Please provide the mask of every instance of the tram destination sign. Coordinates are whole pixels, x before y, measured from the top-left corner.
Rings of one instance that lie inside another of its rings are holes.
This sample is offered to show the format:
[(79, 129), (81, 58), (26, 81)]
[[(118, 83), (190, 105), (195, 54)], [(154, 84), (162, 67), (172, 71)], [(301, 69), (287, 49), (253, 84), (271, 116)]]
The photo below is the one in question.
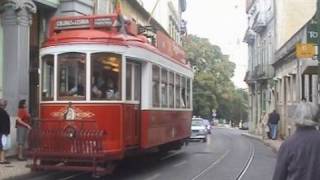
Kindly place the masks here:
[(85, 28), (89, 28), (90, 26), (90, 24), (89, 19), (66, 19), (62, 20), (58, 20), (56, 21), (56, 25), (55, 29), (59, 30), (68, 29)]
[(95, 27), (111, 27), (113, 23), (113, 20), (111, 18), (107, 17), (102, 17), (104, 18), (98, 18), (94, 19), (94, 23)]
[(90, 26), (93, 26), (98, 28), (103, 27), (111, 27), (113, 24), (113, 19), (110, 17), (98, 17), (96, 18), (90, 18), (72, 19), (59, 19), (56, 21), (55, 28), (56, 30), (73, 29), (90, 28)]

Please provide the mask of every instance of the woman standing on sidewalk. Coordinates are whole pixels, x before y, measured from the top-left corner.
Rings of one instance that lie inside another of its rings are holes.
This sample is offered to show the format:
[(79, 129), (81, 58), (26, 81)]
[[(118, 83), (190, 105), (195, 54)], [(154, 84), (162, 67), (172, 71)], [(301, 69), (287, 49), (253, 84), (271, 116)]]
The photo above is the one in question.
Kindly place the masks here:
[(29, 130), (31, 129), (30, 122), (30, 115), (27, 110), (26, 104), (26, 100), (24, 99), (19, 101), (18, 110), (17, 116), (18, 116), (16, 123), (17, 132), (18, 156), (18, 160), (22, 160), (21, 161), (25, 160), (23, 153), (25, 144), (26, 142), (28, 131)]
[(319, 116), (320, 114), (318, 106), (310, 102), (302, 102), (296, 107), (295, 116), (294, 120), (297, 127), (296, 132), (286, 140), (284, 142), (281, 146), (278, 153), (277, 163), (275, 169), (273, 180), (320, 180), (320, 158), (319, 154), (320, 150), (320, 132), (316, 128), (317, 125), (319, 125)]
[(10, 118), (8, 114), (5, 109), (7, 105), (7, 101), (2, 99), (0, 99), (0, 164), (8, 164), (11, 162), (6, 161), (5, 156), (4, 148), (2, 142), (2, 136), (5, 135), (8, 139), (8, 135), (10, 134)]

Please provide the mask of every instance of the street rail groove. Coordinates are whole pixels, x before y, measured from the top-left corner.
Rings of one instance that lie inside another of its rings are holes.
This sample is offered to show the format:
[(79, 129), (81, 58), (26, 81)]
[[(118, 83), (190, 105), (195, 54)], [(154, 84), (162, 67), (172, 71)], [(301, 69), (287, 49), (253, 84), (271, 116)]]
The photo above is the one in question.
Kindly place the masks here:
[(160, 158), (160, 161), (166, 160), (175, 156), (181, 154), (181, 152), (175, 152), (171, 154), (162, 158)]
[(89, 172), (83, 172), (76, 174), (62, 178), (59, 178), (59, 180), (66, 180), (74, 178), (81, 175), (87, 174)]
[(185, 159), (184, 161), (174, 164), (173, 167), (177, 167), (181, 166), (188, 163), (187, 162)]
[(252, 162), (253, 158), (254, 160), (255, 150), (254, 145), (249, 141), (247, 140), (250, 145), (250, 154), (248, 160), (247, 160), (245, 165), (243, 169), (240, 172), (236, 179), (237, 180), (241, 180), (242, 178), (243, 177), (250, 166)]
[(158, 174), (154, 174), (154, 175), (150, 177), (145, 179), (146, 180), (154, 180), (158, 178), (159, 176), (160, 178), (160, 173), (156, 173)]
[(66, 172), (62, 172), (61, 171), (57, 172), (47, 173), (42, 175), (29, 178), (27, 179), (31, 180), (29, 179), (34, 180), (40, 180), (45, 179), (51, 176), (60, 175), (58, 174), (63, 174)]
[(191, 180), (195, 180), (199, 178), (206, 173), (213, 167), (219, 163), (229, 154), (231, 150), (229, 150), (223, 154), (220, 158), (212, 162), (208, 167), (201, 171), (198, 175), (194, 176)]

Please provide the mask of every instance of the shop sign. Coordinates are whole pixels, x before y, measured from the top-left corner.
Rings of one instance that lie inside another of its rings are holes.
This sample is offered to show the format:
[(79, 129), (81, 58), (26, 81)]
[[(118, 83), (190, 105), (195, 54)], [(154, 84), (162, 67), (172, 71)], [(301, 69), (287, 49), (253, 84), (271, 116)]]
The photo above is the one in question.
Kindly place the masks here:
[(317, 44), (319, 36), (319, 34), (317, 28), (318, 23), (316, 19), (314, 17), (307, 25), (307, 43)]
[(296, 57), (299, 58), (313, 58), (315, 55), (315, 48), (314, 44), (310, 43), (309, 44), (305, 44), (299, 43), (300, 44), (296, 44)]

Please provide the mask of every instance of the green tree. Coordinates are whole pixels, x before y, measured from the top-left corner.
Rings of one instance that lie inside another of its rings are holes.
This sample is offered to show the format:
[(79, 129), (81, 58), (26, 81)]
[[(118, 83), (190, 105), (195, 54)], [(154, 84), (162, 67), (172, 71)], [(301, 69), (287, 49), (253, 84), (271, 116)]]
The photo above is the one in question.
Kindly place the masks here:
[(235, 87), (231, 79), (234, 74), (235, 64), (229, 60), (229, 56), (223, 54), (219, 46), (213, 45), (205, 38), (201, 38), (194, 35), (188, 35), (183, 41), (183, 47), (186, 53), (187, 60), (189, 61), (195, 72), (194, 74), (193, 87), (193, 115), (210, 118), (212, 109), (216, 109), (219, 118), (228, 119), (234, 119), (237, 123), (239, 120), (240, 114), (245, 116), (244, 108), (237, 109), (237, 104), (243, 106), (244, 106), (244, 94), (235, 89)]

